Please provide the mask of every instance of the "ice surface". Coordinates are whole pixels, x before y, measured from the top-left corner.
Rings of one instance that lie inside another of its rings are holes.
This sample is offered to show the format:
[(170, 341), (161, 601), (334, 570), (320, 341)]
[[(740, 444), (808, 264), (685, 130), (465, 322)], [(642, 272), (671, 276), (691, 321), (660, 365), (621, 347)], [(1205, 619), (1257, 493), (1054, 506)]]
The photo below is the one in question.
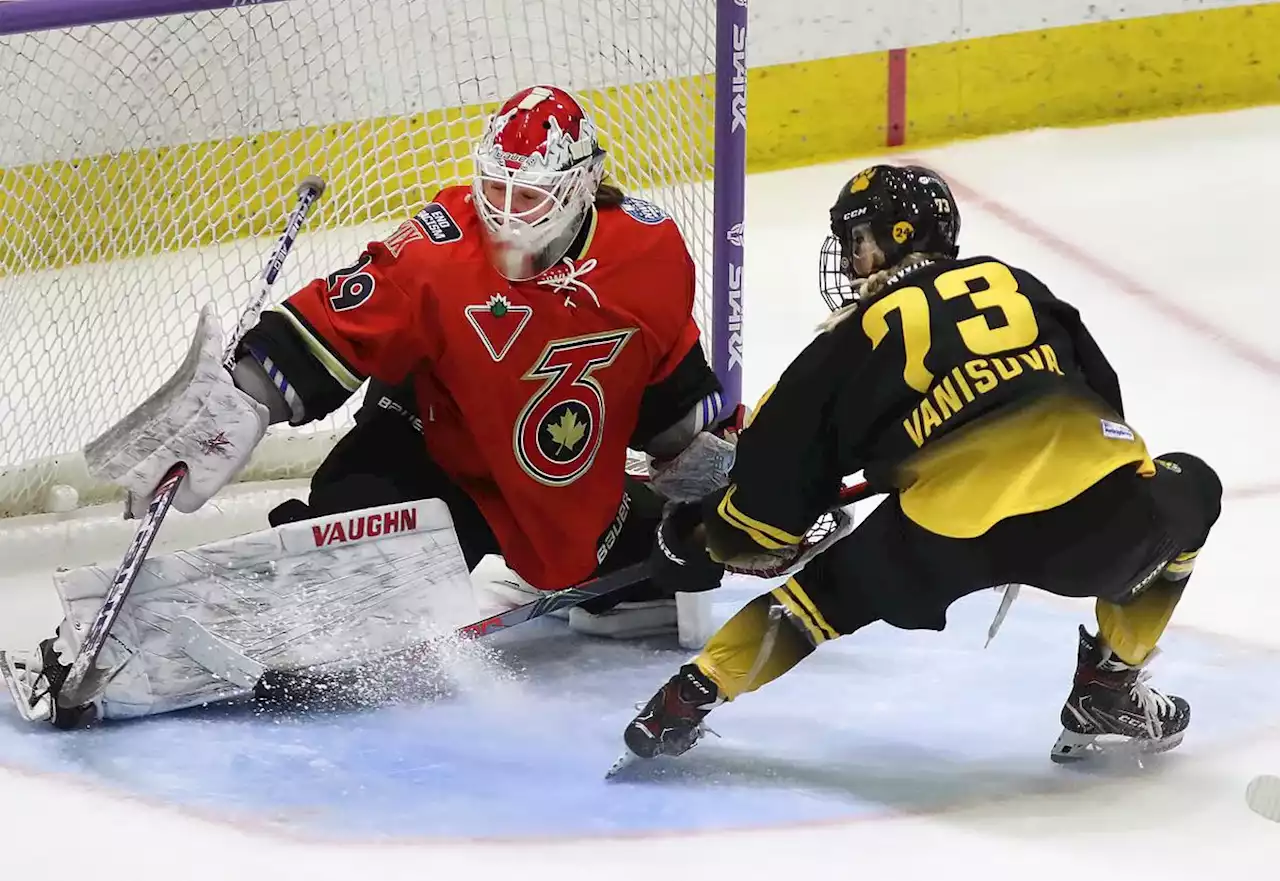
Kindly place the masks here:
[[(1280, 771), (1280, 600), (1271, 547), (1280, 515), (1280, 462), (1273, 451), (1280, 394), (1279, 301), (1269, 259), (1275, 230), (1264, 208), (1280, 199), (1280, 108), (1083, 130), (1032, 132), (916, 154), (952, 178), (961, 202), (965, 253), (989, 253), (1028, 269), (1078, 306), (1122, 375), (1129, 417), (1157, 450), (1190, 449), (1217, 466), (1228, 489), (1225, 510), (1153, 669), (1159, 683), (1193, 701), (1193, 723), (1183, 747), (1166, 757), (1101, 775), (1064, 770), (1046, 760), (1073, 663), (1075, 623), (1088, 622), (1089, 606), (1025, 594), (990, 649), (980, 648), (997, 597), (986, 592), (957, 605), (946, 634), (902, 633), (879, 627), (826, 647), (785, 679), (714, 714), (712, 737), (686, 756), (607, 785), (599, 777), (615, 756), (619, 727), (685, 656), (666, 643), (618, 646), (568, 637), (551, 621), (502, 636), (497, 668), (473, 667), (434, 702), (349, 714), (263, 716), (243, 709), (208, 711), (67, 736), (24, 728), (0, 712), (1, 879), (71, 871), (105, 879), (522, 877), (527, 878), (736, 877), (978, 877), (986, 879), (1276, 877), (1280, 828), (1246, 811), (1243, 788), (1255, 773)], [(807, 340), (825, 308), (813, 288), (828, 204), (863, 160), (753, 177), (748, 190), (747, 396), (757, 396)], [(0, 568), (0, 637), (34, 639), (56, 614), (43, 573)], [(717, 614), (726, 615), (757, 588), (738, 581), (718, 597)]]

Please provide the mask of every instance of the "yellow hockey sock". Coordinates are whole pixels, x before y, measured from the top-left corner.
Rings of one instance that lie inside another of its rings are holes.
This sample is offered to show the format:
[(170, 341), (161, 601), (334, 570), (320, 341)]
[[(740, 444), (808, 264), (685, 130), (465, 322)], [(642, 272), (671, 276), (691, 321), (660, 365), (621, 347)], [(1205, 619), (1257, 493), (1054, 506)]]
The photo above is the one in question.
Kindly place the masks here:
[(771, 594), (764, 594), (751, 601), (717, 631), (694, 661), (701, 671), (715, 682), (724, 700), (732, 700), (781, 676), (810, 654), (815, 648), (789, 621), (783, 620), (781, 609), (775, 609)]
[(1099, 599), (1096, 604), (1096, 615), (1100, 634), (1115, 655), (1126, 664), (1138, 665), (1145, 661), (1160, 639), (1182, 594), (1182, 584), (1158, 581), (1128, 604), (1120, 605)]

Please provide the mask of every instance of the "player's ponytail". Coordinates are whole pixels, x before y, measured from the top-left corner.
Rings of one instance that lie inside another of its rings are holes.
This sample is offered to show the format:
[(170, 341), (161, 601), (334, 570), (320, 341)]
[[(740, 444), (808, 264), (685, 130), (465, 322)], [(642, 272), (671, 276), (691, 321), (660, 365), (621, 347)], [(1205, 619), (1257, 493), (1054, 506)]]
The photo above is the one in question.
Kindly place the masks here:
[(620, 187), (608, 180), (603, 180), (597, 187), (594, 200), (596, 208), (619, 207), (626, 195)]

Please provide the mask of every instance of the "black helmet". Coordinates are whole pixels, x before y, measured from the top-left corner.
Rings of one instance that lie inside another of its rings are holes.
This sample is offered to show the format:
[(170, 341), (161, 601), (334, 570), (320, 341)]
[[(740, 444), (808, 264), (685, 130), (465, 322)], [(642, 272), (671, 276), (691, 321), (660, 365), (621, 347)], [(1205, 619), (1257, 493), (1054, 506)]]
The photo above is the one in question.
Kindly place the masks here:
[(820, 256), (820, 290), (832, 311), (849, 305), (859, 297), (853, 283), (857, 278), (854, 261), (857, 244), (874, 244), (881, 254), (873, 271), (894, 267), (911, 253), (937, 254), (947, 257), (956, 257), (960, 218), (958, 208), (948, 185), (938, 174), (924, 167), (877, 165), (861, 171), (843, 186), (831, 212), (831, 234), (823, 244)]

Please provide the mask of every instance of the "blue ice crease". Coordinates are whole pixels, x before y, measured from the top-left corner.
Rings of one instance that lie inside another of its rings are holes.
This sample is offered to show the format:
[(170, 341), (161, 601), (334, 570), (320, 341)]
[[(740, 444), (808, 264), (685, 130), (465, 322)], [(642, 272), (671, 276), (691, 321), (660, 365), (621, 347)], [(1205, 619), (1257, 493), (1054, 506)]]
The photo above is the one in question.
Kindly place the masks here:
[[(626, 644), (574, 636), (560, 621), (535, 621), (489, 639), (499, 651), (496, 666), (429, 701), (348, 712), (266, 713), (245, 707), (205, 709), (79, 732), (59, 732), (21, 722), (11, 707), (0, 708), (0, 765), (85, 779), (97, 786), (319, 838), (554, 837), (626, 832), (730, 828), (936, 810), (1030, 793), (1080, 788), (1100, 778), (1054, 767), (1047, 759), (1074, 668), (1077, 622), (1093, 623), (1088, 602), (1066, 607), (1028, 597), (1018, 602), (990, 649), (981, 647), (999, 596), (986, 591), (954, 605), (945, 633), (905, 632), (878, 625), (825, 646), (789, 675), (709, 717), (716, 732), (684, 757), (652, 763), (610, 783), (602, 775), (621, 751), (620, 732), (635, 710), (688, 656), (668, 640)], [(1153, 668), (1156, 683), (1192, 701), (1193, 725), (1182, 748), (1141, 771), (1158, 774), (1163, 762), (1186, 762), (1280, 722), (1280, 653), (1173, 627)], [(716, 616), (725, 619), (761, 588), (738, 581), (716, 593)]]

